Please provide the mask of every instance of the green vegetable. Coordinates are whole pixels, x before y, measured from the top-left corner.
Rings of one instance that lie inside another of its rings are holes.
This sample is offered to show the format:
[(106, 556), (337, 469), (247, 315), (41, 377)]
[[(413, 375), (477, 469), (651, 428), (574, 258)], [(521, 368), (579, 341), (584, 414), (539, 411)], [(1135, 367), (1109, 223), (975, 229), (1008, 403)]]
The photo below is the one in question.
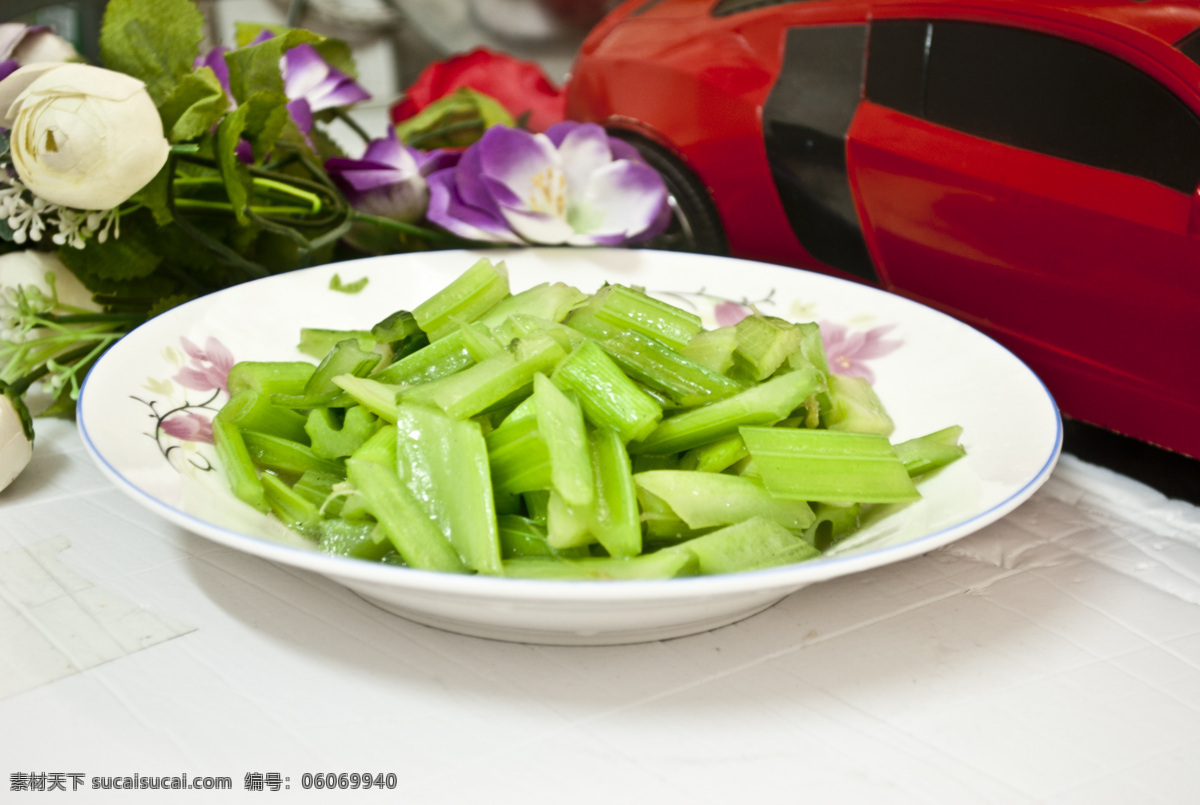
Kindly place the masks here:
[(230, 373), (233, 396), (213, 421), (220, 467), (238, 498), (286, 523), (333, 554), (430, 570), (536, 579), (650, 579), (750, 571), (812, 559), (853, 534), (872, 505), (905, 503), (921, 497), (913, 480), (964, 456), (957, 426), (892, 446), (892, 420), (870, 384), (829, 374), (819, 329), (755, 313), (736, 326), (703, 331), (695, 315), (654, 299), (638, 289), (609, 285), (591, 297), (561, 282), (510, 294), (505, 267), (481, 261), (410, 313), (399, 311), (367, 331), (339, 330), (318, 366), (282, 362), (237, 364)]

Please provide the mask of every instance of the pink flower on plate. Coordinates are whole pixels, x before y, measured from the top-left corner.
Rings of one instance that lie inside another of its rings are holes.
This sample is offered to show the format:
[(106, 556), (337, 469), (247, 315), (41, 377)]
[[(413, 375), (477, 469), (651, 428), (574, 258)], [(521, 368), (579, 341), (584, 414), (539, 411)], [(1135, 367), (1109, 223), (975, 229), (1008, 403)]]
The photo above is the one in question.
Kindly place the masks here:
[(873, 384), (874, 374), (865, 362), (891, 353), (902, 345), (904, 341), (884, 339), (886, 335), (895, 325), (887, 325), (864, 330), (852, 331), (843, 325), (822, 321), (820, 327), (830, 370), (837, 374), (861, 378)]
[(161, 422), (161, 430), (169, 435), (185, 441), (214, 444), (213, 430), (211, 420), (194, 411), (181, 411), (169, 415)]
[(202, 349), (185, 337), (180, 340), (185, 352), (191, 360), (173, 379), (186, 388), (198, 391), (227, 390), (227, 376), (235, 361), (233, 355), (217, 338), (208, 337)]
[(731, 326), (736, 324), (751, 314), (751, 309), (745, 305), (729, 300), (723, 300), (714, 307), (714, 313), (716, 321), (719, 326)]

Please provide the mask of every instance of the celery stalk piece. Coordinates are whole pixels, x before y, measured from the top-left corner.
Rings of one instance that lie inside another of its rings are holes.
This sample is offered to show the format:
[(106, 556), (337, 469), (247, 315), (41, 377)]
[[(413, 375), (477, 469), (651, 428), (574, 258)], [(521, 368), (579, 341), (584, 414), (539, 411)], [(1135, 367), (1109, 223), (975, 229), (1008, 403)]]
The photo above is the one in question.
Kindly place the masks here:
[(337, 343), (319, 364), (300, 395), (272, 395), (272, 402), (277, 405), (295, 408), (327, 407), (336, 404), (344, 396), (335, 379), (345, 374), (363, 378), (380, 362), (381, 356), (377, 353), (362, 350), (352, 338)]
[(677, 350), (685, 346), (703, 327), (700, 318), (695, 314), (654, 298), (639, 290), (624, 285), (606, 285), (590, 298), (586, 304), (576, 310), (567, 321), (570, 326), (591, 337), (602, 340), (630, 330), (657, 338)]
[(727, 374), (734, 364), (734, 352), (737, 348), (738, 338), (735, 325), (697, 332), (688, 343), (679, 350), (682, 356), (712, 371), (722, 374)]
[(830, 408), (824, 415), (824, 425), (829, 430), (877, 434), (889, 437), (894, 430), (894, 423), (882, 402), (868, 381), (862, 378), (832, 374), (828, 376), (828, 396)]
[(493, 329), (514, 316), (528, 316), (560, 323), (574, 310), (587, 301), (588, 295), (574, 287), (560, 282), (540, 284), (506, 297), (479, 318), (480, 323)]
[(785, 418), (811, 395), (823, 387), (823, 376), (815, 368), (809, 367), (779, 375), (728, 398), (664, 419), (657, 428), (642, 440), (629, 445), (630, 454), (655, 453), (668, 454), (688, 450), (738, 432), (739, 427), (749, 425), (771, 425)]
[(343, 413), (337, 413), (337, 409), (326, 409), (318, 408), (310, 411), (303, 427), (314, 453), (320, 457), (332, 459), (348, 457), (379, 428), (379, 418), (363, 405), (356, 405), (345, 409)]
[(577, 400), (561, 391), (541, 372), (534, 376), (532, 399), (535, 403), (537, 428), (549, 454), (552, 486), (569, 505), (580, 507), (592, 506), (595, 491), (591, 457), (583, 412)]
[(461, 331), (464, 346), (471, 357), (475, 362), (479, 362), (501, 351), (504, 345), (497, 340), (486, 326), (477, 323), (455, 320)]
[(742, 374), (757, 382), (769, 377), (784, 364), (790, 354), (800, 348), (805, 333), (795, 324), (776, 317), (754, 313), (740, 320), (735, 327), (738, 342), (734, 354), (734, 372)]
[(457, 327), (454, 319), (473, 321), (481, 317), (510, 294), (507, 269), (503, 261), (495, 265), (487, 258), (480, 258), (476, 263), (440, 290), (413, 308), (411, 312), (420, 327), (428, 336), (431, 341), (436, 341), (455, 331)]
[(561, 390), (576, 393), (586, 419), (595, 427), (614, 427), (624, 442), (643, 438), (653, 430), (662, 417), (662, 408), (629, 378), (595, 341), (588, 340), (560, 361), (550, 378)]
[(377, 343), (391, 347), (394, 361), (428, 344), (428, 338), (421, 329), (412, 313), (405, 310), (400, 310), (386, 317), (373, 326), (370, 333)]
[(216, 415), (232, 423), (243, 431), (254, 431), (266, 433), (299, 442), (307, 443), (309, 439), (305, 429), (305, 417), (294, 410), (273, 405), (267, 395), (250, 388), (245, 388), (233, 394)]
[(498, 495), (519, 494), (550, 489), (551, 483), (551, 460), (548, 448), (538, 429), (536, 417), (527, 417), (512, 421), (508, 421), (485, 436), (494, 493)]
[(689, 450), (680, 457), (677, 469), (706, 472), (723, 472), (750, 454), (739, 434), (735, 433)]
[(318, 507), (302, 495), (297, 493), (279, 477), (269, 473), (263, 473), (260, 479), (263, 485), (266, 501), (271, 511), (282, 523), (306, 536), (312, 536), (316, 521), (320, 519)]
[(686, 358), (658, 339), (633, 331), (626, 331), (600, 343), (605, 352), (610, 355), (627, 375), (651, 389), (661, 392), (678, 405), (689, 407), (700, 405), (731, 396), (743, 390), (742, 384)]
[(660, 551), (655, 553), (631, 557), (590, 557), (578, 559), (547, 557), (514, 558), (504, 562), (505, 575), (512, 578), (571, 581), (576, 580), (643, 580), (664, 579), (695, 574), (696, 560), (690, 553)]
[(245, 389), (252, 389), (269, 397), (274, 394), (297, 395), (301, 393), (316, 369), (315, 365), (301, 361), (281, 362), (267, 362), (241, 361), (232, 366), (227, 376), (227, 386), (231, 395)]
[(384, 383), (371, 378), (363, 378), (352, 375), (343, 375), (334, 379), (335, 385), (344, 391), (352, 401), (357, 403), (371, 413), (389, 422), (395, 422), (397, 415), (397, 398), (405, 387)]
[(475, 362), (465, 345), (462, 333), (458, 330), (409, 354), (374, 373), (370, 379), (389, 384), (418, 385), (451, 375), (471, 365)]
[(546, 333), (555, 338), (566, 351), (574, 350), (587, 336), (568, 326), (552, 320), (528, 314), (515, 313), (493, 328), (493, 334), (502, 343), (508, 343), (514, 339), (526, 337), (539, 333)]
[(545, 557), (558, 556), (566, 558), (581, 558), (589, 555), (585, 546), (561, 550), (552, 548), (547, 542), (545, 529), (543, 525), (530, 518), (517, 515), (498, 515), (497, 522), (500, 540), (502, 558), (506, 560), (523, 557)]
[(413, 568), (447, 572), (464, 573), (467, 569), (452, 545), (424, 512), (416, 499), (400, 479), (394, 467), (367, 460), (352, 458), (346, 462), (349, 480), (363, 496), (367, 507), (405, 562)]
[[(643, 508), (661, 509), (657, 502), (664, 504), (691, 528), (698, 529), (729, 525), (757, 516), (765, 517), (792, 531), (801, 533), (811, 525), (816, 517), (805, 501), (777, 498), (756, 482), (739, 476), (720, 473), (707, 473), (678, 470), (660, 470), (634, 474), (633, 478), (643, 502)], [(649, 493), (657, 501), (646, 499), (643, 493)]]
[(965, 455), (966, 451), (959, 441), (962, 431), (962, 427), (956, 425), (894, 445), (894, 450), (904, 465), (910, 477), (915, 477), (952, 463)]
[(389, 552), (394, 552), (395, 548), (375, 522), (350, 521), (339, 518), (326, 518), (317, 522), (313, 528), (321, 550), (334, 555), (371, 561), (382, 561)]
[(525, 509), (529, 518), (544, 527), (548, 518), (549, 495), (548, 483), (546, 488), (521, 494), (521, 496)]
[(299, 342), (296, 347), (300, 352), (319, 361), (331, 351), (338, 342), (345, 340), (354, 340), (360, 349), (364, 351), (373, 351), (377, 343), (371, 332), (366, 330), (342, 330), (306, 327), (301, 329)]
[(466, 419), (477, 415), (517, 395), (523, 395), (532, 384), (535, 373), (548, 373), (566, 354), (557, 341), (548, 335), (542, 334), (518, 340), (498, 353), (453, 375), (402, 391), (400, 401), (435, 405), (454, 418)]
[(619, 557), (635, 556), (642, 552), (642, 533), (635, 485), (632, 474), (630, 460), (619, 434), (613, 428), (598, 428), (590, 434), (589, 443), (595, 478), (595, 504), (591, 512), (590, 531), (610, 556)]
[(802, 336), (799, 348), (788, 356), (788, 364), (794, 368), (799, 368), (805, 364), (814, 366), (825, 374), (830, 373), (830, 367), (819, 325), (814, 322), (803, 322), (796, 325), (802, 331)]
[(594, 503), (578, 506), (569, 503), (552, 487), (548, 495), (546, 523), (548, 543), (555, 549), (565, 549), (588, 545), (596, 541), (590, 530)]
[(270, 435), (246, 430), (242, 435), (247, 449), (257, 467), (298, 476), (309, 470), (330, 473), (342, 473), (341, 461), (320, 457), (307, 445)]
[(901, 503), (919, 499), (920, 495), (886, 436), (822, 430), (751, 427), (744, 427), (739, 430), (765, 486), (775, 496), (782, 499), (844, 503)]
[(350, 456), (348, 460), (356, 460), (377, 463), (394, 469), (397, 461), (397, 453), (398, 433), (395, 427), (382, 427)]
[(814, 507), (815, 521), (805, 533), (804, 538), (820, 551), (824, 552), (853, 532), (859, 527), (862, 505), (857, 503), (851, 504), (817, 503)]
[(426, 515), (457, 551), (466, 566), (477, 573), (495, 575), (501, 572), (500, 551), (486, 443), (479, 425), (473, 421), (453, 419), (439, 411), (416, 405), (400, 405), (397, 423), (397, 474), (400, 481), (407, 488)]
[(314, 471), (308, 471), (302, 474), (292, 485), (293, 491), (316, 506), (323, 517), (339, 518), (342, 513), (344, 498), (339, 495), (335, 494), (335, 486), (346, 481), (344, 475)]
[(217, 458), (222, 473), (235, 497), (263, 512), (268, 511), (264, 488), (241, 431), (232, 423), (219, 417), (214, 417), (212, 424)]
[(705, 575), (744, 572), (804, 561), (820, 555), (819, 551), (803, 539), (768, 517), (753, 517), (662, 550), (657, 553), (684, 553), (693, 555), (697, 561), (699, 573)]

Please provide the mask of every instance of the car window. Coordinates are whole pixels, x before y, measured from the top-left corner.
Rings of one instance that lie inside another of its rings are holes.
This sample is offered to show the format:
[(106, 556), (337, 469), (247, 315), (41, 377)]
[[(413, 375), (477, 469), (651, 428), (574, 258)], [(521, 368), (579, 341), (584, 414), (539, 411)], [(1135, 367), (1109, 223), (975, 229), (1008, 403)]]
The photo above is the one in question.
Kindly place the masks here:
[(1111, 55), (1076, 42), (1028, 30), (988, 24), (938, 21), (927, 23), (880, 21), (872, 26), (866, 93), (869, 99), (938, 124), (987, 139), (1098, 167), (1142, 177), (1190, 194), (1200, 183), (1200, 119), (1174, 94), (1135, 67)]
[(877, 279), (865, 243), (849, 183), (845, 152), (845, 139), (861, 97), (867, 26), (858, 24), (791, 28), (787, 30), (782, 69), (763, 107), (763, 136), (775, 186), (795, 234), (808, 253), (824, 263), (868, 280)]
[(766, 7), (782, 5), (792, 5), (814, 0), (721, 0), (711, 9), (711, 15), (715, 17), (721, 17)]

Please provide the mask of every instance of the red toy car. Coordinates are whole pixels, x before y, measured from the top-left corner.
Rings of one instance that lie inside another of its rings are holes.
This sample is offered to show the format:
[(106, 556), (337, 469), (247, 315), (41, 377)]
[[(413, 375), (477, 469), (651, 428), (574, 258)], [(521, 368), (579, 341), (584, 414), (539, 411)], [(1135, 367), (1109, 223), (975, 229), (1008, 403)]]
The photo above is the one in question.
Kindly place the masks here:
[(1200, 30), (1200, 4), (1153, 0), (906, 2), (902, 0), (633, 0), (617, 8), (594, 29), (582, 47), (568, 85), (568, 117), (598, 122), (634, 143), (666, 176), (679, 212), (678, 246), (821, 270), (874, 283), (947, 311), (988, 333), (1017, 353), (1043, 378), (1066, 415), (1200, 458)]

